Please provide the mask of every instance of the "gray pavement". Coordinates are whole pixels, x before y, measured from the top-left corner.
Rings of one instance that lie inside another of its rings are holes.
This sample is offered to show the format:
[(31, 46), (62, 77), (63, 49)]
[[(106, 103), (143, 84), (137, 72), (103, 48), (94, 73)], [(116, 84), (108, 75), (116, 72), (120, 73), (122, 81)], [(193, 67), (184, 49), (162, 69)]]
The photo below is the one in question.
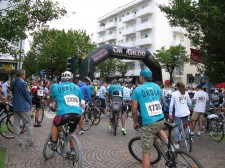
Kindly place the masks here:
[[(113, 134), (108, 128), (108, 118), (103, 116), (99, 125), (93, 127), (82, 135), (78, 135), (82, 145), (83, 151), (83, 156), (84, 168), (137, 168), (142, 167), (137, 161), (133, 159), (128, 150), (128, 143), (130, 139), (140, 134), (132, 129), (132, 119), (130, 118), (126, 120), (126, 126), (128, 135), (124, 136), (119, 132), (117, 136), (113, 136)], [(26, 148), (24, 144), (23, 144), (22, 148), (15, 148), (15, 143), (13, 139), (9, 140), (2, 137), (0, 137), (0, 146), (3, 146), (7, 148), (6, 168), (48, 168), (53, 167), (57, 168), (61, 167), (61, 159), (58, 155), (49, 160), (45, 161), (42, 156), (42, 152), (43, 144), (50, 130), (52, 120), (51, 118), (55, 115), (48, 114), (49, 119), (45, 116), (42, 127), (32, 129), (34, 133), (35, 148)], [(225, 168), (225, 143), (224, 141), (220, 143), (216, 142), (209, 136), (202, 135), (201, 139), (194, 138), (193, 149), (193, 153), (196, 157), (203, 164), (204, 168)], [(154, 166), (160, 168), (165, 166), (163, 161)], [(26, 134), (22, 135), (23, 141), (25, 144), (25, 135)]]

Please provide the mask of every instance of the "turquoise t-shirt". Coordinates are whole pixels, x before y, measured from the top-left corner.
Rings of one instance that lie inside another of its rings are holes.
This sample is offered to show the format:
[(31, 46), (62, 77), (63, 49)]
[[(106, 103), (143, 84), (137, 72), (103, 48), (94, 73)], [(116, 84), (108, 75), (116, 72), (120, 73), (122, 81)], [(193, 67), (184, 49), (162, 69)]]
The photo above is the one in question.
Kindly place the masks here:
[(88, 85), (89, 91), (92, 97), (93, 96), (95, 95), (95, 90), (93, 85)]
[(118, 84), (114, 84), (110, 85), (110, 86), (108, 90), (108, 94), (109, 92), (112, 97), (114, 91), (117, 90), (119, 91), (120, 96), (122, 96), (123, 92), (122, 86)]
[(73, 83), (71, 82), (63, 82), (62, 83), (55, 85), (54, 85), (53, 89), (52, 87), (51, 98), (57, 99), (56, 100), (58, 107), (58, 111), (57, 115), (60, 116), (69, 113), (74, 113), (81, 114), (82, 112), (79, 101), (82, 99), (84, 99), (81, 91), (80, 88)]
[(163, 114), (161, 105), (160, 104), (160, 98), (162, 94), (162, 92), (159, 86), (159, 85), (156, 84), (152, 82), (145, 82), (145, 83), (141, 85), (135, 89), (132, 95), (132, 100), (137, 100), (140, 108), (140, 111), (142, 119), (142, 124), (145, 125), (153, 123), (163, 118), (164, 118), (164, 114)]

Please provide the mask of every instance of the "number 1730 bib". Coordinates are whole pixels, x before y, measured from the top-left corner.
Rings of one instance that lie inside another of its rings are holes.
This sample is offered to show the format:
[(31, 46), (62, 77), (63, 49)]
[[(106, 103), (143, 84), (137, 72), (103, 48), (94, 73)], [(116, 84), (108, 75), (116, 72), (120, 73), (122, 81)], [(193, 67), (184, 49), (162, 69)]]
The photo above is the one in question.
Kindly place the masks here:
[(153, 116), (157, 115), (162, 114), (162, 109), (161, 105), (159, 101), (155, 101), (151, 102), (145, 103), (147, 111), (149, 115), (149, 116)]

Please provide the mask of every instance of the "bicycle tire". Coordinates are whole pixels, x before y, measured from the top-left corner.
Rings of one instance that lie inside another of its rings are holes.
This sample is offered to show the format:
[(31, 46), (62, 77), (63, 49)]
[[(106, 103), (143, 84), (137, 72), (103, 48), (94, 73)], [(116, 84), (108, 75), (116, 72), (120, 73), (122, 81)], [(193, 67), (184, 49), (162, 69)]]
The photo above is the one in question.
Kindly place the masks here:
[(92, 117), (93, 119), (91, 112), (84, 112), (83, 115), (84, 115), (83, 120), (82, 127), (84, 131), (87, 131), (92, 127), (93, 123)]
[[(52, 158), (52, 156), (53, 158), (56, 152), (51, 150), (48, 146), (48, 142), (50, 142), (51, 134), (50, 132), (49, 135), (47, 137), (43, 146), (43, 149), (42, 154), (44, 159), (47, 160)], [(51, 154), (47, 154), (47, 150), (51, 151), (49, 153)]]
[[(140, 156), (141, 154), (140, 158), (133, 149), (135, 148), (131, 147), (135, 144), (135, 141), (141, 141), (141, 137), (139, 136), (137, 137), (135, 137), (130, 140), (128, 144), (128, 148), (130, 153), (133, 157), (135, 159), (139, 162), (142, 163), (142, 152), (140, 152)], [(157, 157), (152, 160), (152, 157), (151, 160), (153, 161), (150, 161), (150, 164), (153, 165), (157, 163), (161, 160), (161, 155), (160, 150), (155, 146), (157, 145), (153, 144), (154, 149), (156, 149), (157, 153)], [(141, 150), (141, 145), (137, 146), (140, 148), (137, 150)], [(152, 156), (151, 154), (150, 156)]]
[[(12, 133), (14, 133), (13, 124), (14, 118), (14, 114), (12, 113), (8, 115), (8, 118), (6, 122), (7, 129)], [(20, 130), (21, 128), (20, 134), (24, 133), (26, 131), (25, 126), (25, 125), (22, 120), (20, 124)]]
[[(5, 138), (10, 139), (14, 138), (14, 136), (13, 132), (8, 129), (7, 125), (7, 121), (9, 116), (8, 117), (7, 115), (3, 117), (0, 122), (0, 134)], [(9, 114), (10, 116), (14, 114)]]
[[(179, 167), (179, 164), (181, 164), (181, 167), (190, 167), (199, 168), (203, 168), (202, 164), (193, 156), (192, 157), (191, 153), (184, 151), (180, 150), (176, 150), (175, 152), (174, 150), (175, 157), (174, 161), (176, 162), (174, 163), (173, 164), (174, 167)], [(185, 164), (180, 158), (177, 157), (180, 156), (184, 159), (184, 158), (185, 154), (187, 158), (189, 158), (190, 161), (190, 158), (193, 162), (194, 163), (189, 163), (189, 161)]]
[(184, 126), (185, 139), (184, 140), (185, 146), (187, 151), (190, 152), (192, 151), (192, 140), (190, 130), (189, 132), (187, 126)]
[(92, 114), (93, 119), (92, 117), (93, 126), (94, 125), (98, 125), (100, 122), (100, 111), (97, 110), (97, 108), (93, 107), (89, 109), (91, 110), (90, 111)]
[(44, 118), (44, 110), (43, 105), (40, 109), (39, 113), (38, 122), (40, 124), (41, 124)]
[(117, 132), (118, 119), (118, 115), (116, 111), (114, 114), (114, 136), (116, 136)]
[[(76, 163), (78, 167), (78, 168), (82, 168), (83, 163), (82, 158), (83, 157), (82, 148), (81, 144), (79, 140), (76, 136), (70, 135), (68, 135), (63, 145), (62, 155), (63, 159), (62, 157), (63, 163), (63, 167), (67, 167), (66, 164), (70, 164), (72, 160), (73, 167), (76, 167), (75, 164)], [(71, 148), (71, 144), (76, 144), (76, 147), (74, 147), (74, 152), (72, 155)], [(69, 149), (66, 148), (69, 147)]]
[(219, 120), (221, 119), (213, 119), (209, 120), (209, 127), (208, 125), (209, 132), (211, 136), (215, 141), (219, 142), (223, 140), (224, 136), (224, 125), (222, 121)]

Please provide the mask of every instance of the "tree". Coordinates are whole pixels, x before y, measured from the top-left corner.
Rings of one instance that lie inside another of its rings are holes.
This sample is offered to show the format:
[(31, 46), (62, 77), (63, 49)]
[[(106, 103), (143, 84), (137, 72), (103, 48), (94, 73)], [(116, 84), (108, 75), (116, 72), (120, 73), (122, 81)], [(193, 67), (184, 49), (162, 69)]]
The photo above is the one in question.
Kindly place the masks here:
[(117, 64), (116, 71), (120, 73), (123, 79), (123, 84), (124, 82), (124, 78), (126, 73), (127, 73), (129, 66), (130, 65), (125, 62), (123, 62), (119, 60), (118, 59)]
[(115, 74), (117, 65), (115, 64), (117, 64), (117, 60), (113, 58), (108, 58), (98, 65), (97, 66), (97, 71), (100, 72), (100, 76), (106, 80), (106, 82), (109, 82), (109, 77)]
[(0, 9), (0, 53), (9, 53), (15, 57), (19, 54), (19, 55), (24, 53), (18, 49), (19, 42), (24, 39), (25, 39), (34, 32), (35, 32), (44, 27), (46, 27), (48, 22), (55, 19), (59, 19), (60, 17), (65, 16), (67, 12), (64, 8), (59, 6), (57, 2), (55, 3), (50, 0), (6, 0), (2, 0), (2, 4), (3, 2), (8, 5), (5, 9)]
[[(38, 72), (42, 69), (50, 69), (55, 74), (59, 74), (66, 70), (67, 58), (75, 56), (76, 58), (76, 70), (72, 73), (77, 73), (81, 63), (79, 58), (83, 58), (97, 46), (92, 43), (90, 38), (85, 31), (79, 30), (78, 31), (74, 30), (70, 30), (66, 32), (64, 30), (48, 29), (44, 29), (39, 32), (35, 32), (33, 40), (30, 50), (25, 58), (23, 66), (28, 71), (34, 72)], [(34, 66), (30, 66), (32, 62)]]
[(156, 56), (157, 61), (161, 63), (163, 69), (164, 68), (170, 75), (170, 82), (172, 85), (173, 81), (173, 73), (176, 67), (179, 67), (188, 62), (189, 62), (189, 58), (186, 54), (186, 52), (185, 47), (179, 45), (177, 46), (172, 46), (168, 49), (166, 51), (165, 47), (163, 47), (159, 50), (156, 50), (156, 52), (157, 52), (155, 56)]
[(225, 49), (224, 51), (225, 45), (225, 39), (224, 41), (225, 31), (224, 27), (225, 23), (225, 17), (224, 13), (225, 9), (225, 5), (224, 1), (216, 0), (201, 0), (197, 1), (191, 0), (170, 0), (168, 5), (158, 5), (161, 11), (165, 12), (167, 17), (169, 21), (172, 26), (181, 26), (187, 30), (187, 35), (201, 53), (203, 57), (205, 66), (205, 73), (208, 78), (209, 79), (214, 82), (220, 82), (225, 81)]

